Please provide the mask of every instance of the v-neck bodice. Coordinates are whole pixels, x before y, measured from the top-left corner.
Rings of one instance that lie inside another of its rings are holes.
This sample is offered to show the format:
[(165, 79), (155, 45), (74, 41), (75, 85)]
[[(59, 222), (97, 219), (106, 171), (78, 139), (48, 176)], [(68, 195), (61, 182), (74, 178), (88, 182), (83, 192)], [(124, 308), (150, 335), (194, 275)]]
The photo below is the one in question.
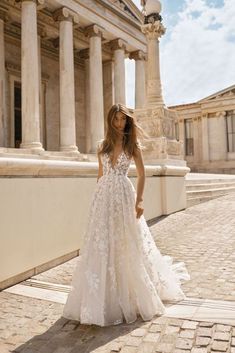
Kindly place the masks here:
[(102, 162), (103, 166), (103, 175), (113, 174), (118, 175), (122, 175), (126, 176), (128, 174), (128, 170), (131, 162), (132, 157), (131, 159), (123, 150), (118, 154), (118, 156), (114, 164), (112, 164), (112, 161), (109, 154), (108, 153), (104, 153), (101, 157)]

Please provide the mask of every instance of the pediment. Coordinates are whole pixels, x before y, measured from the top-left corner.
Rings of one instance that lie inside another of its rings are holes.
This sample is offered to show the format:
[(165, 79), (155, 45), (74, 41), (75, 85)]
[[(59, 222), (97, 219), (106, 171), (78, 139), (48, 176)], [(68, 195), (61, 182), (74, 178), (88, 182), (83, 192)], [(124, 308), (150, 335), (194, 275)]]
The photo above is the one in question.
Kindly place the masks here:
[(141, 12), (134, 3), (130, 0), (109, 0), (110, 3), (115, 6), (127, 15), (131, 17), (139, 22), (143, 22), (143, 16)]
[(217, 92), (209, 96), (202, 99), (203, 100), (198, 101), (198, 103), (203, 103), (203, 102), (215, 100), (223, 98), (229, 98), (234, 97), (235, 99), (235, 85), (234, 85), (222, 90)]

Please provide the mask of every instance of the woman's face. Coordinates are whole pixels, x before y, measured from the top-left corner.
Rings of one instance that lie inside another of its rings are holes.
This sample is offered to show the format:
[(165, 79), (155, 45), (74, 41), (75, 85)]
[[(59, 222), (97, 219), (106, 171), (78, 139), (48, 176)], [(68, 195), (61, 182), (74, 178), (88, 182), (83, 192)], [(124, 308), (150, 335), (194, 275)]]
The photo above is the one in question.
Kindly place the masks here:
[(119, 132), (124, 132), (124, 130), (126, 123), (126, 119), (127, 121), (126, 115), (121, 112), (117, 112), (115, 115), (114, 119), (113, 120), (113, 124), (116, 129), (118, 129)]

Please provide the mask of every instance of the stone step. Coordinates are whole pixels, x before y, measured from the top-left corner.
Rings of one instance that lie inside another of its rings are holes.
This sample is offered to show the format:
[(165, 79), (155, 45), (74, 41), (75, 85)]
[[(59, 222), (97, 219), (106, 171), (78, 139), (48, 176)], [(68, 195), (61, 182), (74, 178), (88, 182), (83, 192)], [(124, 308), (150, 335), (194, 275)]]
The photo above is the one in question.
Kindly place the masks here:
[(222, 174), (200, 173), (188, 173), (185, 177), (186, 192), (187, 202), (187, 207), (188, 207), (217, 198), (235, 191), (235, 175), (227, 174)]
[(222, 188), (232, 187), (234, 186), (235, 188), (235, 180), (233, 181), (226, 181), (224, 180), (219, 183), (219, 182), (212, 183), (214, 182), (204, 183), (193, 183), (187, 184), (186, 182), (186, 190), (189, 191), (204, 190)]
[(194, 190), (186, 191), (187, 205), (187, 207), (190, 207), (197, 204), (211, 200), (228, 194), (232, 192), (235, 192), (235, 185), (232, 187), (224, 187), (212, 189), (198, 190)]
[(225, 195), (220, 195), (214, 196), (210, 195), (212, 196), (204, 196), (191, 198), (187, 198), (187, 208), (191, 207), (204, 202), (207, 202), (214, 199), (218, 198), (222, 196), (223, 196)]

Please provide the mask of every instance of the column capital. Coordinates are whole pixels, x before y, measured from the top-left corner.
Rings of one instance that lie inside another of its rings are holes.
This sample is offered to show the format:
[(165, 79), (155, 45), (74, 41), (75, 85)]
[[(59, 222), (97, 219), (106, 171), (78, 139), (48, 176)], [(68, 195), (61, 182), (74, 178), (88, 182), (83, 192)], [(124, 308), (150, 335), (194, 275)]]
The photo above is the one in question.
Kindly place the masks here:
[(84, 29), (84, 32), (86, 36), (90, 38), (91, 37), (98, 37), (103, 38), (104, 34), (104, 28), (101, 27), (95, 24), (93, 24), (89, 26)]
[(33, 2), (37, 4), (35, 5), (41, 6), (45, 5), (46, 0), (15, 0), (15, 2), (20, 3), (27, 1), (28, 2)]
[(113, 51), (116, 50), (121, 49), (125, 51), (126, 51), (126, 48), (127, 42), (126, 42), (123, 40), (119, 38), (115, 39), (109, 42), (110, 47)]
[(67, 21), (75, 23), (73, 24), (77, 24), (79, 23), (79, 19), (77, 14), (71, 10), (65, 7), (64, 7), (57, 10), (53, 13), (53, 17), (55, 21), (59, 22), (62, 21)]
[(160, 21), (155, 21), (154, 23), (150, 23), (142, 25), (141, 27), (141, 31), (145, 34), (148, 39), (157, 39), (161, 37), (161, 36), (165, 34), (166, 30), (166, 29)]
[(129, 57), (130, 59), (139, 60), (146, 60), (147, 58), (147, 54), (140, 50), (136, 50), (138, 51), (134, 51), (130, 53)]
[(220, 112), (216, 112), (215, 116), (216, 114), (216, 117), (225, 117), (226, 115), (226, 111), (218, 111)]

